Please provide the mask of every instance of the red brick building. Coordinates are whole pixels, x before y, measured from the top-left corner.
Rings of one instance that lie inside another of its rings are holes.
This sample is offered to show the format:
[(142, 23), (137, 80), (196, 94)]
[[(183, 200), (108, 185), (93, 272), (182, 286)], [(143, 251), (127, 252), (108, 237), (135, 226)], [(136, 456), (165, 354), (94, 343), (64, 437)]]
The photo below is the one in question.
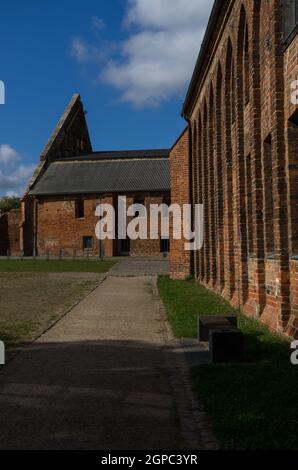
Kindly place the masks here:
[(20, 232), (21, 222), (22, 218), (20, 209), (14, 209), (9, 212), (0, 215), (0, 256), (6, 256), (12, 254), (16, 255), (20, 255)]
[[(273, 329), (298, 337), (298, 110), (294, 92), (298, 75), (298, 2), (294, 0), (234, 0), (220, 0), (215, 3), (183, 108), (183, 115), (189, 124), (189, 169), (185, 152), (186, 145), (180, 142), (172, 149), (172, 199), (178, 198), (180, 172), (189, 170), (191, 202), (204, 204), (204, 248), (192, 256), (190, 269), (199, 281), (222, 295), (249, 315), (259, 318)], [(188, 254), (180, 250), (171, 253), (172, 277), (181, 277), (188, 269), (176, 270), (178, 259), (185, 267), (190, 259)], [(181, 151), (181, 167), (176, 170), (179, 153)]]
[(95, 235), (95, 228), (99, 219), (95, 214), (96, 207), (101, 203), (111, 204), (115, 208), (117, 225), (117, 208), (118, 196), (126, 196), (128, 206), (134, 203), (140, 203), (148, 207), (150, 203), (160, 204), (170, 200), (169, 149), (109, 152), (93, 152), (82, 103), (79, 95), (74, 95), (41, 156), (41, 161), (30, 183), (22, 205), (21, 238), (21, 248), (27, 256), (34, 254), (43, 256), (48, 253), (57, 256), (63, 252), (63, 256), (83, 255), (88, 252), (92, 255), (119, 256), (123, 255), (142, 256), (162, 255), (168, 251), (169, 244), (161, 239), (151, 240), (105, 240), (101, 244)]

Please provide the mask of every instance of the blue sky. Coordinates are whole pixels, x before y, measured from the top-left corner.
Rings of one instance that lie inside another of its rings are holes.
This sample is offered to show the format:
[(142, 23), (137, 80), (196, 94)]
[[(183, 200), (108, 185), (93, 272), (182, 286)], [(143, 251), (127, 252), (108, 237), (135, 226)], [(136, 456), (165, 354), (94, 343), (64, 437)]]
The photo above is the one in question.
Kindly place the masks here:
[(87, 0), (83, 2), (74, 0), (15, 0), (10, 2), (1, 2), (0, 11), (1, 20), (0, 37), (0, 78), (6, 85), (6, 104), (0, 106), (0, 195), (16, 193), (21, 193), (38, 159), (41, 151), (73, 93), (80, 92), (87, 112), (87, 118), (94, 150), (150, 148), (171, 146), (186, 124), (179, 115), (212, 5), (211, 0)]

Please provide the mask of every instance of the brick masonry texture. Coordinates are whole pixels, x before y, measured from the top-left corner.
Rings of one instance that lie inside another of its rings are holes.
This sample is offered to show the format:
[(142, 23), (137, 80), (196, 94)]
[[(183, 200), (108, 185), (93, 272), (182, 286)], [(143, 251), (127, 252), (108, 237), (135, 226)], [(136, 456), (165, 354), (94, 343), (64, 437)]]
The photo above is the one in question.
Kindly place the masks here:
[[(82, 200), (84, 205), (84, 217), (80, 218), (76, 218), (76, 197), (66, 197), (62, 199), (53, 197), (47, 198), (40, 198), (35, 202), (36, 222), (36, 247), (38, 255), (43, 256), (47, 254), (58, 256), (62, 249), (64, 256), (83, 256), (88, 250), (91, 255), (98, 255), (101, 249), (103, 255), (108, 257), (121, 255), (124, 254), (120, 240), (104, 240), (101, 246), (95, 235), (95, 228), (99, 219), (95, 214), (96, 207), (100, 204), (108, 204), (112, 205), (117, 213), (117, 196), (113, 195), (105, 195), (100, 197), (95, 196), (84, 196)], [(132, 256), (153, 256), (160, 255), (160, 239), (156, 240), (136, 240), (130, 242), (130, 250), (129, 254)], [(163, 200), (163, 195), (159, 195), (153, 196), (148, 194), (141, 197), (147, 208), (151, 204), (160, 204)], [(140, 200), (140, 195), (126, 194), (128, 206)], [(92, 237), (92, 247), (87, 250), (83, 250), (83, 237)], [(148, 232), (150, 226), (148, 222)], [(130, 220), (128, 217), (128, 224)]]
[[(204, 248), (193, 255), (190, 268), (197, 279), (209, 288), (221, 294), (235, 306), (240, 307), (246, 314), (258, 318), (276, 331), (298, 337), (298, 238), (298, 183), (298, 124), (297, 107), (291, 103), (291, 83), (298, 78), (298, 37), (293, 37), (290, 43), (285, 43), (283, 36), (283, 12), (280, 0), (260, 1), (224, 0), (205, 48), (203, 65), (195, 76), (190, 97), (184, 108), (184, 115), (188, 119), (191, 145), (190, 164), (192, 203), (204, 203)], [(180, 171), (179, 165), (175, 167), (175, 160), (187, 161), (184, 148), (177, 145), (172, 152), (174, 173)], [(171, 276), (176, 278), (178, 254), (174, 251), (171, 255)], [(180, 175), (171, 174), (172, 181), (178, 181)], [(182, 272), (188, 272), (184, 257)]]
[[(177, 204), (182, 208), (184, 204), (190, 204), (189, 173), (189, 133), (187, 127), (172, 148), (170, 155), (171, 196), (171, 204)], [(190, 273), (190, 253), (184, 250), (185, 240), (175, 240), (171, 239), (170, 258), (170, 274), (173, 279), (185, 279)], [(171, 220), (171, 227), (173, 227), (173, 220)]]
[(8, 254), (18, 256), (21, 254), (20, 243), (20, 235), (21, 213), (21, 209), (14, 209), (9, 212), (4, 214), (0, 216), (0, 256), (5, 256)]
[[(92, 237), (92, 244), (91, 253), (98, 254), (99, 250), (99, 246), (98, 242), (95, 238), (95, 227), (98, 220), (95, 216), (95, 209), (100, 202), (109, 204), (113, 202), (113, 198), (96, 199), (91, 197), (84, 200), (84, 217), (80, 218), (76, 218), (75, 205), (76, 207), (76, 198), (65, 198), (64, 200), (52, 198), (44, 199), (39, 199), (36, 203), (36, 212), (37, 216), (36, 231), (36, 236), (37, 254), (44, 255), (48, 253), (57, 256), (62, 249), (65, 256), (73, 256), (73, 254), (80, 256), (84, 255), (83, 244), (83, 237)], [(106, 256), (113, 256), (111, 243), (107, 240), (104, 244), (104, 252)]]

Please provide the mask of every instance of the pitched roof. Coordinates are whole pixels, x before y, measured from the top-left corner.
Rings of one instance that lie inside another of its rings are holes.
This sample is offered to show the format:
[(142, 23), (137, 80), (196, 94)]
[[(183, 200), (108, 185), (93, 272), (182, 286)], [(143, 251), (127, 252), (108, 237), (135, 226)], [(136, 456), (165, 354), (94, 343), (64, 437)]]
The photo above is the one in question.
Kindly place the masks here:
[(169, 150), (155, 151), (155, 150), (115, 152), (98, 152), (89, 156), (60, 159), (52, 162), (31, 191), (30, 194), (38, 196), (47, 195), (90, 194), (94, 193), (148, 191), (153, 192), (170, 191), (169, 158), (168, 160)]
[(78, 153), (76, 148), (76, 150), (68, 145), (64, 141), (74, 134), (76, 129), (80, 127), (81, 134), (84, 138), (85, 153), (93, 151), (91, 143), (83, 106), (80, 95), (78, 94), (74, 94), (54, 130), (52, 134), (40, 156), (40, 161), (31, 178), (28, 185), (28, 190), (33, 187), (36, 182), (43, 173), (49, 162), (55, 159), (55, 155), (57, 155), (58, 151), (63, 153), (65, 151), (65, 147), (68, 147), (69, 155)]
[(52, 134), (40, 156), (40, 160), (46, 160), (49, 156), (53, 156), (61, 146), (61, 144), (65, 138), (65, 133), (70, 135), (72, 127), (79, 123), (81, 130), (84, 134), (86, 139), (86, 147), (88, 152), (91, 151), (92, 153), (92, 146), (87, 125), (82, 101), (79, 93), (73, 95), (63, 114), (57, 124)]
[[(151, 149), (147, 150), (124, 150), (104, 152), (93, 152), (92, 154), (85, 156), (82, 158), (95, 159), (106, 159), (115, 158), (119, 159), (134, 158), (159, 158), (163, 157), (165, 158), (169, 157), (170, 153), (170, 149)], [(73, 157), (73, 159), (75, 158), (77, 157)]]

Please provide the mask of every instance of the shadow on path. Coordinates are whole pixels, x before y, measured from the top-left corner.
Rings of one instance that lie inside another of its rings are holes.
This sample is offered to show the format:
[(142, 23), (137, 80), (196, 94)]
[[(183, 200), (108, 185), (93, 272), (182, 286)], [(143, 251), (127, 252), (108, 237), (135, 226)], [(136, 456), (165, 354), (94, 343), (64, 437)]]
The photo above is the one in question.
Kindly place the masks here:
[(87, 341), (83, 342), (36, 343), (23, 351), (2, 372), (0, 378), (0, 399), (2, 426), (0, 437), (0, 449), (171, 449), (179, 448), (183, 445), (179, 431), (179, 424), (174, 404), (167, 370), (164, 366), (164, 353), (160, 346), (134, 341)]

